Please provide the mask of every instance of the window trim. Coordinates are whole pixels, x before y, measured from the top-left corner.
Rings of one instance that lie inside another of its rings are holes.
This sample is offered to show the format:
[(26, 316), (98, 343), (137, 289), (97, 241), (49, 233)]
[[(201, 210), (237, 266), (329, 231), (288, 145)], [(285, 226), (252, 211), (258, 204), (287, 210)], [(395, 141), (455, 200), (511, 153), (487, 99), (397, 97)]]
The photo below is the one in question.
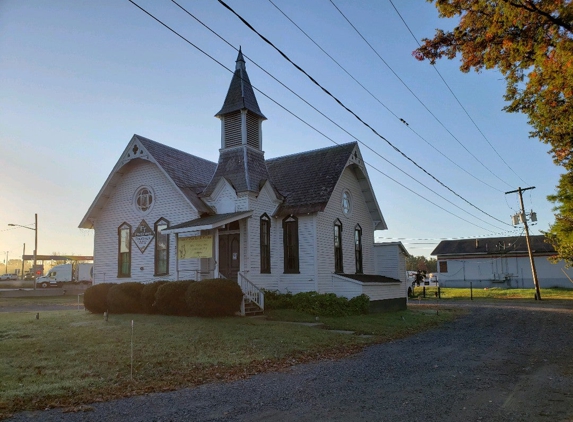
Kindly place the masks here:
[(446, 260), (440, 260), (439, 262), (438, 260), (438, 265), (439, 273), (448, 273), (448, 261)]
[[(141, 215), (147, 215), (153, 208), (156, 200), (156, 196), (154, 191), (151, 187), (147, 186), (139, 186), (136, 190), (133, 197), (133, 205), (136, 211)], [(143, 190), (147, 190), (147, 195), (149, 196), (150, 200), (145, 210), (141, 209), (138, 201), (141, 194)]]
[[(283, 229), (283, 238), (284, 272), (286, 274), (296, 274), (300, 273), (299, 260), (299, 247), (298, 224), (298, 218), (292, 214), (282, 219)], [(288, 245), (289, 236), (287, 236), (290, 229), (293, 234), (293, 245)], [(292, 260), (293, 265), (291, 268), (288, 262)], [(294, 252), (292, 257), (290, 252)]]
[[(271, 218), (264, 212), (260, 217), (260, 274), (271, 274), (271, 245), (270, 241), (271, 237)], [(263, 231), (263, 226), (265, 226), (265, 231)]]
[(333, 227), (334, 265), (334, 272), (340, 274), (344, 273), (343, 257), (342, 236), (342, 225), (341, 220), (337, 218), (334, 222)]
[[(131, 257), (132, 245), (132, 226), (126, 222), (123, 222), (118, 228), (118, 262), (118, 269), (117, 278), (131, 278), (131, 267), (132, 261)], [(128, 235), (128, 239), (127, 244), (129, 250), (126, 252), (121, 252), (122, 240), (122, 231), (127, 231)], [(127, 256), (128, 271), (125, 273), (121, 272), (125, 264), (124, 259)]]
[(362, 232), (362, 228), (358, 223), (355, 227), (354, 234), (355, 261), (355, 266), (356, 274), (363, 274), (363, 255)]
[(158, 272), (159, 261), (158, 252), (163, 249), (158, 249), (159, 239), (160, 233), (159, 226), (165, 224), (166, 228), (170, 227), (169, 226), (169, 221), (162, 217), (154, 223), (155, 240), (154, 243), (154, 276), (160, 276), (169, 275), (170, 241), (170, 234), (161, 235), (166, 237), (166, 241), (165, 272)]

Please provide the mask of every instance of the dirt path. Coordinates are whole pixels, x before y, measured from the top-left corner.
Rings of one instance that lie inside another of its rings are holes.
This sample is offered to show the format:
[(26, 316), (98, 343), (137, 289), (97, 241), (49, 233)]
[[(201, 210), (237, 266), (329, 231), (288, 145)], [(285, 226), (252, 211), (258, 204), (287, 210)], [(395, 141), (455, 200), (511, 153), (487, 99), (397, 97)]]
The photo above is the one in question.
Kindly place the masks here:
[(60, 410), (19, 414), (11, 420), (27, 422), (31, 418), (48, 421), (283, 421), (573, 421), (573, 307), (571, 302), (544, 302), (530, 304), (492, 305), (488, 303), (455, 303), (469, 308), (469, 314), (441, 327), (406, 339), (370, 347), (360, 354), (348, 359), (295, 366), (285, 372), (259, 375), (246, 380), (225, 384), (211, 384), (192, 389), (143, 396), (89, 405), (87, 412), (64, 413)]

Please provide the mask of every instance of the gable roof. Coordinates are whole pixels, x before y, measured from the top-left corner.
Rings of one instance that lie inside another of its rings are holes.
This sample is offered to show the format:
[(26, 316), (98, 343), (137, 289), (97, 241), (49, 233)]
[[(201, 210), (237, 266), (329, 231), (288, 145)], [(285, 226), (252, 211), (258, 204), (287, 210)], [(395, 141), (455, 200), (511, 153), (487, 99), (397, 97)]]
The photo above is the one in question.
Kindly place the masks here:
[(189, 188), (198, 191), (202, 190), (209, 182), (216, 168), (216, 164), (212, 162), (157, 142), (139, 135), (134, 135), (135, 139), (139, 140), (141, 144), (145, 147), (157, 162), (165, 171), (178, 187), (183, 188)]
[(339, 179), (357, 143), (349, 143), (266, 160), (267, 167), (271, 181), (277, 191), (283, 196), (284, 200), (275, 214), (281, 216), (292, 214), (298, 214), (311, 213), (324, 210)]
[[(488, 254), (492, 255), (507, 254), (517, 254), (528, 253), (526, 239), (523, 235), (518, 237), (501, 237), (476, 239), (445, 240), (440, 242), (436, 248), (432, 251), (431, 255), (438, 256), (472, 255), (474, 254), (483, 255)], [(556, 251), (551, 244), (545, 242), (545, 236), (541, 235), (530, 236), (532, 253), (543, 254), (552, 254)]]
[[(197, 195), (207, 185), (216, 168), (216, 164), (207, 160), (197, 157), (179, 150), (138, 135), (134, 135), (94, 200), (80, 223), (79, 228), (93, 228), (92, 219), (97, 217), (100, 209), (102, 209), (122, 176), (120, 170), (126, 165), (136, 160), (143, 159), (155, 163), (158, 167), (200, 214), (214, 212)], [(137, 144), (144, 148), (136, 148)], [(144, 150), (148, 154), (143, 154)]]
[(247, 73), (244, 59), (240, 48), (236, 62), (236, 69), (232, 79), (223, 105), (220, 111), (215, 115), (216, 117), (236, 111), (246, 109), (266, 120), (260, 109)]

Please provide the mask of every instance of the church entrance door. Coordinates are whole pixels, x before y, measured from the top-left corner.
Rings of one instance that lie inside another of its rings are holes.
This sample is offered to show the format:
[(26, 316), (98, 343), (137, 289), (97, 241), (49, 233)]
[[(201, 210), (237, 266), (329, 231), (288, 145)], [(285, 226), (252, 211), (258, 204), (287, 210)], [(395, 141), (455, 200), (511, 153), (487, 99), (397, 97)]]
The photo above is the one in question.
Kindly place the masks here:
[(233, 233), (231, 234), (219, 234), (219, 272), (225, 277), (237, 281), (240, 268), (240, 233)]

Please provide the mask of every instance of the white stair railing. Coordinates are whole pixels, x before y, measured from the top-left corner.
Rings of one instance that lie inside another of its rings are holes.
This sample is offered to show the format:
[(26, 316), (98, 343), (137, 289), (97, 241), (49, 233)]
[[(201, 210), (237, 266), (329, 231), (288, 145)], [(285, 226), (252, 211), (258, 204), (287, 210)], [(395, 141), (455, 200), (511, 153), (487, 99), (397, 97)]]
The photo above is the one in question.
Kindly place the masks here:
[(254, 303), (264, 311), (264, 292), (260, 289), (249, 280), (243, 274), (239, 272), (238, 275), (238, 282), (246, 298), (247, 298)]

